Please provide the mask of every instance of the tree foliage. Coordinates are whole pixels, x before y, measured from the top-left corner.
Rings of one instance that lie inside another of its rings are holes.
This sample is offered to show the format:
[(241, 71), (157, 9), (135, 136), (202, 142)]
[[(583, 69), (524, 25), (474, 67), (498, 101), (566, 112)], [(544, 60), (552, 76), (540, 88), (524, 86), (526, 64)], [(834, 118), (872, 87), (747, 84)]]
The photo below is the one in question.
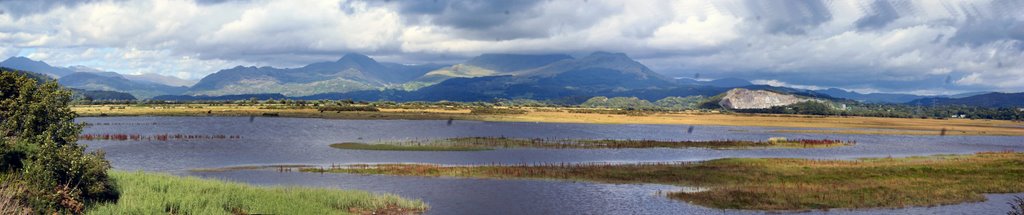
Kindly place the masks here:
[(50, 81), (42, 84), (21, 74), (3, 70), (0, 74), (0, 141), (0, 170), (6, 175), (19, 175), (28, 188), (22, 195), (29, 204), (40, 213), (50, 212), (59, 213), (81, 213), (88, 202), (115, 199), (117, 194), (106, 173), (110, 166), (103, 156), (102, 152), (86, 153), (84, 145), (77, 144), (77, 137), (83, 126), (74, 122), (75, 115), (68, 106), (72, 96), (71, 92), (62, 88), (56, 82)]

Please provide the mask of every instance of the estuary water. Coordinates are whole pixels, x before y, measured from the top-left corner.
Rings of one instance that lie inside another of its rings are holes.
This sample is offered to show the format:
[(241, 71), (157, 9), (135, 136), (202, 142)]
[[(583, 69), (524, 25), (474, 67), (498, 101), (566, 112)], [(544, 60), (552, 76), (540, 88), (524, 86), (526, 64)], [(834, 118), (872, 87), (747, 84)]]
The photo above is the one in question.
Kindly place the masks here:
[[(613, 163), (695, 161), (734, 157), (781, 157), (823, 159), (848, 159), (866, 157), (897, 157), (942, 154), (964, 154), (985, 151), (1024, 151), (1024, 137), (990, 136), (922, 136), (777, 133), (776, 130), (794, 130), (790, 128), (721, 126), (694, 126), (691, 133), (689, 125), (614, 125), (456, 121), (450, 124), (436, 120), (351, 120), (261, 117), (83, 117), (77, 121), (89, 123), (83, 134), (171, 135), (236, 136), (240, 138), (209, 138), (136, 141), (80, 141), (93, 150), (104, 150), (115, 169), (153, 171), (222, 179), (264, 185), (289, 185), (357, 189), (398, 194), (404, 197), (422, 199), (432, 206), (429, 214), (682, 214), (762, 213), (758, 211), (736, 211), (705, 208), (666, 198), (664, 193), (688, 189), (674, 186), (630, 184), (621, 185), (539, 180), (500, 180), (352, 175), (348, 174), (326, 174), (254, 170), (219, 172), (191, 172), (192, 169), (292, 164), (319, 165), (366, 163), (423, 163), (459, 165), (480, 164)], [(765, 140), (772, 137), (795, 139), (833, 139), (858, 142), (853, 146), (819, 149), (761, 149), (721, 150), (697, 148), (673, 149), (508, 149), (466, 152), (407, 152), (346, 150), (330, 148), (329, 144), (343, 142), (372, 142), (473, 136), (536, 138), (702, 140)], [(937, 207), (926, 207), (891, 210), (855, 210), (812, 211), (807, 213), (868, 214), (1003, 214), (1008, 208), (1005, 204), (1013, 195), (989, 195), (990, 201)]]

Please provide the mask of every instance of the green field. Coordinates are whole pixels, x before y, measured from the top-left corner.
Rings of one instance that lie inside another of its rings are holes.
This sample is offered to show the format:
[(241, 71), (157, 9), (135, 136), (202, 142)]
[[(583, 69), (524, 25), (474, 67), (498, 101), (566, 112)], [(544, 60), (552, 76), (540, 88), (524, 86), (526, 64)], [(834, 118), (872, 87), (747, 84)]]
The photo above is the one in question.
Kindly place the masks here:
[(294, 187), (262, 187), (238, 183), (161, 174), (134, 172), (111, 171), (110, 173), (121, 194), (116, 203), (99, 203), (88, 207), (87, 214), (366, 214), (381, 213), (394, 214), (417, 213), (425, 211), (427, 207), (423, 202), (406, 200), (393, 195), (383, 195), (360, 191), (356, 191)]
[(305, 168), (301, 171), (316, 172), (483, 178), (515, 178), (577, 180), (610, 183), (653, 183), (708, 188), (699, 192), (677, 192), (668, 194), (669, 197), (712, 208), (767, 210), (795, 210), (849, 208), (894, 208), (912, 206), (928, 206), (983, 201), (985, 193), (1024, 193), (1024, 153), (999, 152), (970, 155), (953, 155), (918, 157), (862, 159), (845, 161), (769, 158), (732, 158), (693, 163), (643, 164), (610, 165), (600, 164), (517, 166), (447, 166), (415, 164), (354, 165), (335, 168)]

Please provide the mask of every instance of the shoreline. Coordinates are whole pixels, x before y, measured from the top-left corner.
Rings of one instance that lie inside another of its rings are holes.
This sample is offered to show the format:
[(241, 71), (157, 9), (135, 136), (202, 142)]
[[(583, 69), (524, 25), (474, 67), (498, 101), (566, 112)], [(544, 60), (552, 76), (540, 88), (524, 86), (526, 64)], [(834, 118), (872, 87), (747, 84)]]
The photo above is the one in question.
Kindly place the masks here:
[(491, 122), (577, 123), (582, 124), (634, 124), (716, 126), (745, 126), (791, 128), (800, 129), (778, 129), (784, 133), (853, 134), (878, 135), (973, 136), (1024, 136), (1024, 123), (1000, 120), (934, 119), (882, 118), (876, 117), (789, 115), (686, 112), (658, 113), (643, 115), (604, 114), (600, 113), (570, 113), (574, 108), (522, 108), (526, 112), (521, 114), (473, 114), (470, 109), (440, 108), (383, 108), (378, 112), (354, 111), (320, 112), (315, 109), (266, 109), (262, 106), (240, 106), (232, 105), (214, 106), (192, 105), (162, 105), (141, 107), (120, 105), (78, 105), (71, 108), (82, 117), (151, 116), (216, 116), (245, 117), (249, 116), (270, 117), (340, 119), (399, 120), (461, 120)]

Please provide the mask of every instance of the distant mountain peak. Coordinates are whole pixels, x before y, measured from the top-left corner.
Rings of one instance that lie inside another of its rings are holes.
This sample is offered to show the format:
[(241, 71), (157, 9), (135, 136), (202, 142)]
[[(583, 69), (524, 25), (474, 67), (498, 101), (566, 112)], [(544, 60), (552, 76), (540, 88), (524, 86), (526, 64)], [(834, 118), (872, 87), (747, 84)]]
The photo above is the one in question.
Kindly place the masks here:
[(590, 55), (580, 59), (578, 59), (582, 62), (589, 62), (593, 64), (635, 64), (642, 67), (646, 68), (647, 67), (631, 58), (627, 55), (623, 53), (601, 52), (595, 52)]
[(27, 61), (38, 62), (40, 61), (35, 61), (29, 58), (21, 56), (12, 56), (14, 57), (10, 57), (3, 62), (12, 61)]
[(348, 53), (338, 60), (337, 62), (353, 62), (361, 64), (372, 63), (376, 64), (378, 62), (370, 57), (366, 55), (355, 53)]
[(1, 62), (0, 61), (0, 66), (15, 69), (34, 72), (39, 73), (47, 74), (56, 77), (61, 77), (72, 73), (74, 72), (66, 68), (56, 67), (50, 65), (42, 61), (37, 61), (26, 57), (18, 56), (14, 56), (16, 57), (11, 57)]
[(50, 66), (50, 65), (42, 61), (36, 61), (26, 57), (19, 56), (15, 56), (7, 59), (2, 62), (2, 64), (20, 63), (21, 64), (33, 64), (37, 66)]
[(624, 57), (628, 57), (625, 53), (617, 52), (598, 51), (597, 51), (590, 53), (590, 56), (611, 56)]

